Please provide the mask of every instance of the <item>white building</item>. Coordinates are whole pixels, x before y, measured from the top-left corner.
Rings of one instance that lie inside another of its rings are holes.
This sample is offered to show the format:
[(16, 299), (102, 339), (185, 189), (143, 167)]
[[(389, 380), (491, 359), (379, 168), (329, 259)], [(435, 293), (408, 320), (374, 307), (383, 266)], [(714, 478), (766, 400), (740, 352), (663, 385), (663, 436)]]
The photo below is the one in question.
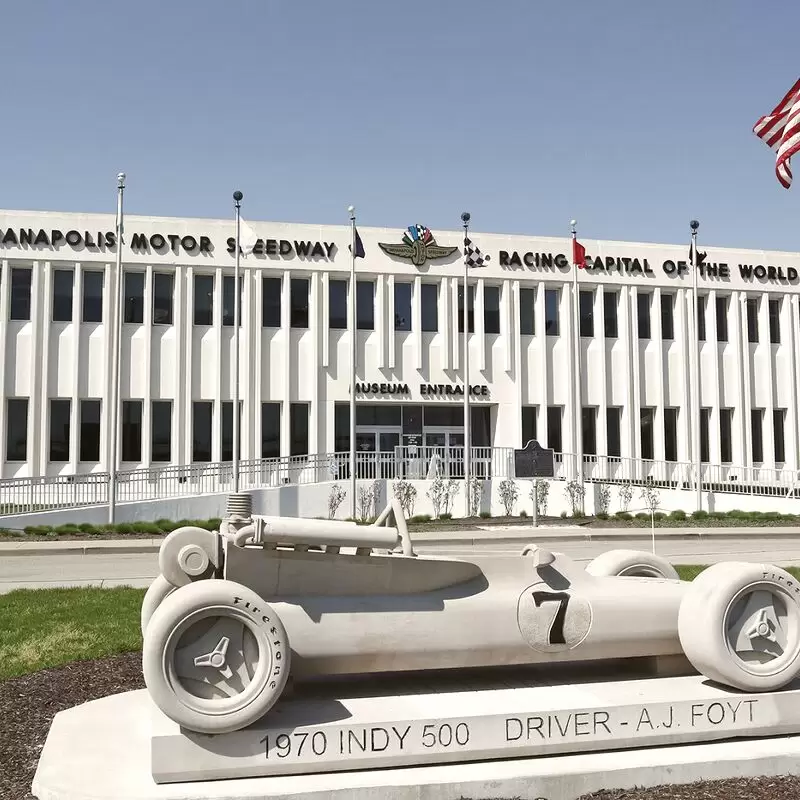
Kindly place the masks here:
[[(0, 468), (4, 478), (98, 472), (108, 469), (110, 360), (116, 244), (114, 216), (0, 211), (0, 349), (4, 362), (0, 399)], [(126, 216), (123, 267), (120, 450), (122, 470), (230, 460), (232, 453), (234, 221)], [(348, 451), (349, 349), (346, 310), (350, 227), (248, 222), (260, 238), (254, 253), (242, 259), (241, 396), (243, 402), (241, 456), (244, 460)], [(691, 462), (691, 277), (686, 266), (687, 244), (671, 245), (583, 240), (593, 268), (579, 271), (582, 440), (584, 454), (669, 462)], [(463, 232), (433, 231), (436, 246), (455, 249), (442, 257), (415, 244), (416, 262), (396, 253), (406, 230), (359, 228), (367, 256), (357, 260), (358, 450), (389, 452), (402, 445), (463, 445), (462, 352), (459, 343)], [(560, 452), (577, 451), (571, 377), (575, 352), (570, 239), (469, 233), (489, 262), (472, 273), (474, 304), (470, 325), (470, 383), (473, 388), (472, 445), (510, 449), (534, 438)], [(702, 461), (729, 467), (798, 470), (798, 342), (799, 254), (704, 247), (707, 256), (699, 281), (702, 394)]]

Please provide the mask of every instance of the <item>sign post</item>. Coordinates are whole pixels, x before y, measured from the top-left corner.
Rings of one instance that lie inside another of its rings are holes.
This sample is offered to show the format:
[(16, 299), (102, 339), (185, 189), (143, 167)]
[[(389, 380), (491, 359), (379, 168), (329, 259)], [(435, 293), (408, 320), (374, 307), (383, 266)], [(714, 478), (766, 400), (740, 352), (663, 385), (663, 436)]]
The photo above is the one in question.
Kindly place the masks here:
[[(554, 453), (553, 449), (542, 448), (536, 440), (529, 440), (523, 448), (514, 450), (514, 478), (554, 478)], [(533, 527), (538, 527), (538, 492), (534, 481), (534, 488)]]

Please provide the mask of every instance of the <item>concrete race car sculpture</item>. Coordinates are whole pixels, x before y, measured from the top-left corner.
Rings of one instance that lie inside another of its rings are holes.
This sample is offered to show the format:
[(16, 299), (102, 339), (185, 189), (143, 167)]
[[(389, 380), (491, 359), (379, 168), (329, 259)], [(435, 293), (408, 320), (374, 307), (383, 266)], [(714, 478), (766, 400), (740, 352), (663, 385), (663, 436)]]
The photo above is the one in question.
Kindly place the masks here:
[(742, 691), (772, 691), (787, 685), (800, 671), (800, 586), (790, 574), (772, 565), (722, 562), (707, 569), (691, 582), (682, 581), (667, 560), (645, 552), (610, 550), (585, 567), (562, 555), (528, 545), (520, 556), (480, 561), (415, 555), (400, 506), (393, 502), (371, 527), (336, 521), (250, 516), (245, 501), (243, 514), (229, 513), (216, 533), (188, 526), (170, 533), (159, 553), (160, 574), (148, 590), (142, 607), (143, 675), (152, 700), (170, 718), (188, 730), (215, 735), (244, 728), (262, 718), (280, 698), (291, 675), (292, 684), (332, 676), (569, 662), (684, 655), (695, 670), (712, 680)]

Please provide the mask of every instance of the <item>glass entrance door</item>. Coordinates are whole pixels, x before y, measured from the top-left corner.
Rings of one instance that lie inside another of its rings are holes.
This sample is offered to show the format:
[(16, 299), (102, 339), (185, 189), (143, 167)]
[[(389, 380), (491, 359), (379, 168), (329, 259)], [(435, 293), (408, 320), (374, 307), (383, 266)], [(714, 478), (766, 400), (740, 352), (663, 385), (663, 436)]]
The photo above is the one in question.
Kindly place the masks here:
[(358, 469), (357, 474), (360, 479), (374, 479), (379, 478), (390, 479), (395, 477), (396, 467), (396, 453), (395, 448), (400, 445), (401, 429), (356, 430), (356, 445)]
[(429, 466), (428, 472), (432, 474), (437, 470), (443, 477), (456, 478), (464, 478), (464, 472), (463, 456), (464, 438), (463, 431), (443, 430), (436, 431), (426, 430), (424, 435), (426, 456)]

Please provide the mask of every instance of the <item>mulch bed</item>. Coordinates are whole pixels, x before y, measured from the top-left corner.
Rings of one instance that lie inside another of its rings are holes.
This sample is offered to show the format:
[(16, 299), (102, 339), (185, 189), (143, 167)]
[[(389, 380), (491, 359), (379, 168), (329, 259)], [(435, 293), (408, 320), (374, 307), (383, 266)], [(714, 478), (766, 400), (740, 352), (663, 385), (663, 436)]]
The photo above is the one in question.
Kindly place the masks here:
[[(144, 688), (141, 672), (141, 652), (134, 652), (117, 656), (69, 664), (63, 667), (44, 670), (0, 683), (0, 799), (5, 800), (34, 800), (30, 788), (41, 751), (54, 716), (57, 712), (87, 701), (120, 692)], [(579, 800), (798, 800), (800, 796), (800, 777), (765, 778), (713, 781), (683, 785), (620, 790), (606, 790), (582, 796)]]

